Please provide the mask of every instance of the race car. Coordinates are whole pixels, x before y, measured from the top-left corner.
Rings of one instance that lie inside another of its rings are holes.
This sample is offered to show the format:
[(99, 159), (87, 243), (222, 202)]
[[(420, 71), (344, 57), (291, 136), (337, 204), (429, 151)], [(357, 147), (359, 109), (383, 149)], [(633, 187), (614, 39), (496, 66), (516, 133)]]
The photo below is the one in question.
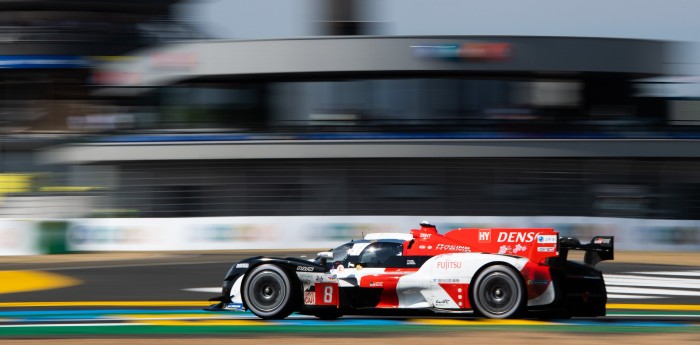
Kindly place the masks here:
[[(601, 261), (614, 259), (614, 238), (610, 236), (597, 236), (584, 245), (574, 237), (562, 237), (552, 228), (481, 229), (477, 228), (459, 228), (440, 235), (434, 225), (424, 222), (408, 234), (396, 233), (369, 234), (363, 239), (346, 243), (311, 260), (295, 258), (252, 257), (233, 264), (224, 277), (221, 296), (209, 300), (220, 302), (205, 309), (211, 311), (234, 310), (251, 312), (262, 319), (282, 319), (294, 312), (330, 319), (352, 314), (410, 315), (437, 314), (464, 314), (496, 319), (524, 317), (549, 317), (556, 318), (605, 316), (607, 296), (603, 274), (593, 267)], [(569, 250), (586, 251), (582, 263), (567, 259)]]

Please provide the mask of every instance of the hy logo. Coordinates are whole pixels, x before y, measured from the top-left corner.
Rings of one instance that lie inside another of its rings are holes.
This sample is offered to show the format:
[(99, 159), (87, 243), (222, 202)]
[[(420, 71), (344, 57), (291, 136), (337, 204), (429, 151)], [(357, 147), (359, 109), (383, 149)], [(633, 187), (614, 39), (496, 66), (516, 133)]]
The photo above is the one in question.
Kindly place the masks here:
[(478, 236), (478, 242), (481, 243), (490, 243), (491, 241), (491, 230), (489, 229), (479, 229)]

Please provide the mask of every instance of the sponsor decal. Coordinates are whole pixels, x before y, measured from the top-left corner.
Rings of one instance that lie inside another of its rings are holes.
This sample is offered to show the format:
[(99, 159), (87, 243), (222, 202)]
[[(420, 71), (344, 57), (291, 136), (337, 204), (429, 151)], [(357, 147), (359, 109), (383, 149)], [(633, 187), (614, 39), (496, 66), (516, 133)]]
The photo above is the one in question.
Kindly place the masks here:
[(557, 236), (555, 235), (539, 235), (537, 238), (537, 243), (545, 244), (552, 243), (556, 243), (557, 241)]
[(555, 250), (555, 248), (553, 247), (538, 247), (537, 251), (540, 252), (554, 252)]
[(244, 310), (243, 304), (241, 303), (227, 303), (225, 309), (243, 310)]
[(499, 249), (498, 254), (509, 254), (511, 251), (511, 246), (501, 245)]
[(421, 250), (426, 248), (426, 246), (425, 245), (421, 245), (420, 244), (419, 249), (421, 249)]
[(409, 259), (408, 259), (406, 263), (408, 265), (416, 265), (416, 264), (415, 260)]
[(457, 278), (440, 278), (438, 279), (433, 279), (434, 282), (439, 283), (459, 283), (461, 279)]
[(508, 59), (511, 55), (511, 44), (504, 42), (481, 42), (473, 41), (473, 42), (438, 44), (427, 44), (411, 46), (414, 56), (421, 58), (438, 59), (452, 60), (457, 61), (461, 60), (474, 61), (480, 61), (503, 60)]
[(239, 263), (234, 267), (239, 268), (247, 268), (249, 267), (249, 263)]
[(315, 292), (310, 292), (306, 291), (308, 292), (304, 292), (304, 304), (307, 305), (315, 305)]
[(420, 238), (428, 239), (430, 238), (432, 234), (421, 233), (420, 236)]
[[(443, 251), (460, 252), (471, 252), (471, 250), (469, 246), (454, 245), (442, 244), (437, 244), (435, 248), (437, 250)], [(432, 247), (428, 247), (429, 250)]]
[(491, 230), (489, 229), (479, 229), (478, 236), (478, 242), (481, 243), (491, 243)]
[(498, 254), (515, 254), (522, 253), (526, 251), (528, 247), (522, 245), (518, 243), (514, 247), (507, 245), (501, 245), (499, 249)]
[(309, 282), (312, 280), (316, 282), (317, 283), (329, 282), (337, 280), (337, 275), (312, 274), (298, 274), (301, 280), (303, 276), (304, 277), (308, 277)]
[(440, 300), (436, 300), (434, 303), (435, 306), (444, 306), (449, 304), (449, 300), (447, 299), (444, 299)]
[(608, 238), (596, 238), (593, 243), (596, 244), (608, 244), (610, 243), (610, 239)]
[(505, 242), (511, 243), (520, 242), (532, 242), (537, 234), (538, 233), (532, 232), (500, 232), (496, 241), (500, 243)]
[(297, 275), (299, 279), (305, 282), (309, 282), (309, 283), (314, 279), (314, 275), (310, 274), (298, 273)]
[(460, 269), (462, 266), (462, 262), (456, 261), (438, 261), (436, 264), (436, 268), (446, 270), (451, 269)]
[(315, 270), (314, 269), (313, 267), (305, 266), (297, 266), (297, 271), (307, 272), (311, 272)]
[(370, 282), (369, 286), (372, 287), (381, 287), (383, 286), (383, 282)]

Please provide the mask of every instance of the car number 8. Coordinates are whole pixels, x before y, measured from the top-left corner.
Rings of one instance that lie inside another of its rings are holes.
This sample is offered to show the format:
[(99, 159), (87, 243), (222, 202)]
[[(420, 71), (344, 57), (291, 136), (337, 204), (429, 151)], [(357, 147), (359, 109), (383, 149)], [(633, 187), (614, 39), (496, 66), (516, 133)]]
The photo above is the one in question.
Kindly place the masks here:
[(328, 304), (332, 303), (333, 299), (333, 286), (329, 285), (325, 285), (327, 286), (324, 286), (323, 295), (323, 302), (327, 304)]

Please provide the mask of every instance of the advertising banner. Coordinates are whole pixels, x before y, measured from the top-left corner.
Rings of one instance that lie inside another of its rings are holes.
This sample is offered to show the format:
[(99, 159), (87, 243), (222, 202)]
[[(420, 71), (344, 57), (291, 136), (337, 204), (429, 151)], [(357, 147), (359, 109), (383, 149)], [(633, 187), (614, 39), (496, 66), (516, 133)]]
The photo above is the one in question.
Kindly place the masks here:
[[(316, 217), (223, 217), (201, 218), (129, 218), (79, 219), (69, 220), (66, 238), (68, 251), (143, 251), (200, 250), (279, 249), (320, 249), (331, 248), (349, 240), (363, 238), (367, 233), (388, 232), (397, 232), (405, 234), (417, 227), (422, 218), (403, 216), (320, 216)], [(597, 235), (615, 236), (616, 250), (700, 251), (700, 221), (688, 220), (661, 220), (579, 217), (432, 217), (426, 219), (437, 226), (439, 232), (443, 233), (455, 228), (517, 228), (521, 227), (552, 228), (560, 232), (560, 236), (574, 236), (585, 242)]]
[(39, 237), (39, 233), (35, 222), (31, 221), (15, 220), (0, 220), (0, 256), (19, 255), (31, 255), (40, 254)]

